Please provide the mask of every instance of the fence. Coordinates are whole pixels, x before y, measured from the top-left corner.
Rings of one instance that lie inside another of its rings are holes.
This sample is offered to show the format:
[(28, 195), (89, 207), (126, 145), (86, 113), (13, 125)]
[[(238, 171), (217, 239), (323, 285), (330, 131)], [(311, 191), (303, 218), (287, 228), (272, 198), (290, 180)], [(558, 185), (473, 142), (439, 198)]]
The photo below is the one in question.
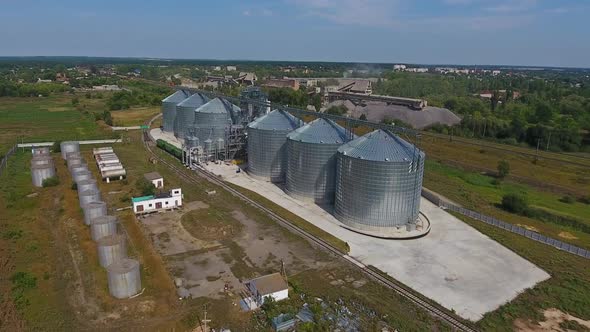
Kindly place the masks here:
[(556, 248), (587, 259), (590, 259), (590, 251), (540, 234), (516, 225), (510, 224), (486, 215), (460, 207), (445, 201), (437, 197), (433, 200), (430, 199), (436, 195), (429, 195), (429, 197), (425, 196), (425, 197), (441, 207), (448, 210), (456, 212), (476, 220), (478, 220), (495, 227), (506, 230), (544, 244), (552, 246)]
[(1, 161), (0, 162), (0, 174), (1, 176), (4, 170), (7, 166), (8, 158), (16, 151), (17, 147), (17, 145), (14, 145), (3, 157)]

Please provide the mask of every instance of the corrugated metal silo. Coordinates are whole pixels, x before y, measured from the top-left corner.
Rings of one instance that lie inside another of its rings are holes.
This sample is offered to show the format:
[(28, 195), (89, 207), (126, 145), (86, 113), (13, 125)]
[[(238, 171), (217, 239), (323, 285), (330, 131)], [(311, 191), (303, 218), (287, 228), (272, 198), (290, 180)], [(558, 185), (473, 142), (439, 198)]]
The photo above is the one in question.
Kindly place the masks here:
[(97, 217), (90, 220), (90, 224), (91, 236), (94, 241), (96, 241), (101, 238), (107, 236), (117, 234), (117, 217), (109, 215), (104, 216)]
[(183, 90), (179, 90), (162, 100), (162, 104), (161, 108), (163, 116), (162, 125), (164, 131), (169, 132), (174, 132), (174, 124), (176, 116), (176, 109), (177, 105), (186, 99), (190, 97), (190, 92)]
[(128, 298), (139, 293), (141, 289), (140, 268), (139, 262), (137, 260), (125, 258), (115, 262), (107, 267), (108, 283), (110, 294), (114, 297), (120, 299)]
[(43, 187), (43, 180), (56, 176), (56, 172), (54, 166), (50, 164), (44, 165), (35, 165), (31, 167), (32, 184), (37, 187)]
[(185, 139), (185, 146), (188, 148), (194, 148), (198, 146), (199, 144), (199, 139), (195, 136), (186, 136)]
[(116, 234), (114, 235), (106, 236), (98, 239), (97, 243), (97, 247), (99, 262), (101, 266), (106, 268), (115, 262), (123, 259), (127, 258), (127, 255), (125, 239), (120, 235)]
[(72, 176), (77, 172), (84, 171), (88, 171), (88, 169), (87, 164), (83, 163), (84, 164), (75, 165), (71, 165), (73, 166), (69, 168), (70, 172), (72, 175)]
[(50, 148), (48, 147), (33, 147), (32, 150), (32, 154), (35, 156), (49, 156), (50, 154)]
[(184, 139), (186, 133), (188, 128), (194, 123), (195, 110), (205, 104), (209, 100), (206, 96), (199, 93), (195, 93), (180, 103), (176, 107), (176, 115), (173, 128), (174, 134), (177, 138)]
[(351, 228), (376, 234), (385, 233), (395, 227), (404, 227), (415, 223), (419, 215), (420, 202), (425, 155), (420, 149), (385, 130), (376, 130), (339, 147), (337, 157), (337, 174), (335, 207), (334, 214), (337, 219)]
[(86, 190), (81, 192), (79, 195), (79, 199), (80, 207), (82, 207), (87, 204), (91, 202), (97, 202), (101, 201), (101, 197), (100, 192), (99, 190), (95, 190), (89, 189), (91, 190)]
[(72, 172), (74, 167), (77, 166), (82, 167), (86, 167), (87, 169), (87, 165), (84, 159), (80, 158), (71, 158), (67, 160), (67, 165), (70, 172)]
[(226, 130), (232, 123), (232, 116), (231, 111), (235, 106), (228, 102), (219, 98), (215, 98), (195, 110), (195, 120), (193, 126), (195, 128), (195, 132), (200, 141), (203, 142), (210, 139), (213, 142), (217, 142), (218, 139), (224, 139)]
[(54, 161), (52, 157), (43, 155), (35, 155), (31, 160), (31, 166), (49, 165), (54, 166)]
[(303, 122), (285, 111), (279, 110), (275, 110), (261, 117), (250, 123), (247, 128), (248, 138), (247, 148), (248, 150), (248, 171), (251, 175), (275, 182), (280, 182), (284, 181), (285, 174), (286, 154), (286, 135), (292, 131), (302, 126)]
[(105, 202), (101, 201), (93, 201), (82, 206), (84, 214), (84, 222), (86, 225), (90, 225), (92, 220), (99, 217), (106, 216), (107, 214), (107, 207)]
[(350, 133), (334, 122), (330, 120), (319, 118), (294, 131), (287, 135), (287, 155), (286, 184), (285, 189), (288, 194), (298, 199), (311, 200), (319, 204), (329, 204), (334, 203), (336, 175), (336, 154), (339, 147), (350, 140)]
[(78, 170), (72, 173), (72, 176), (73, 182), (77, 183), (81, 181), (86, 180), (92, 179), (92, 173), (86, 169), (81, 169), (83, 170)]
[(72, 152), (67, 152), (66, 155), (66, 162), (68, 159), (75, 158), (82, 158), (80, 151), (76, 151)]
[(98, 190), (98, 187), (97, 182), (94, 178), (90, 178), (92, 179), (78, 181), (76, 184), (78, 193), (79, 194), (84, 191), (89, 190)]
[(60, 147), (61, 153), (63, 159), (66, 159), (66, 154), (72, 152), (79, 152), (80, 150), (79, 143), (76, 141), (65, 141), (60, 143)]

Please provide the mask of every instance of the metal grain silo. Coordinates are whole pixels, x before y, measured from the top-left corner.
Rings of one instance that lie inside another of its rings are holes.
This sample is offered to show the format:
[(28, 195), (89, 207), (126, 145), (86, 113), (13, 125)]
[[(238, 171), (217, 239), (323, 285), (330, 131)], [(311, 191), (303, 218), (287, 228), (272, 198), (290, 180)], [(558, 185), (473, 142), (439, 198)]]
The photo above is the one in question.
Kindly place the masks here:
[(82, 180), (77, 182), (77, 188), (78, 194), (86, 190), (95, 189), (93, 190), (98, 190), (98, 187), (97, 182), (94, 178), (90, 178), (92, 179)]
[(139, 261), (132, 259), (125, 258), (115, 262), (107, 267), (108, 283), (110, 294), (114, 297), (120, 299), (128, 298), (139, 293), (141, 289), (140, 268)]
[(43, 155), (35, 155), (31, 160), (31, 166), (49, 165), (54, 166), (54, 161), (52, 157)]
[(346, 225), (361, 232), (367, 232), (374, 235), (384, 234), (396, 227), (404, 227), (413, 225), (418, 220), (424, 166), (425, 154), (415, 146), (387, 131), (381, 130), (376, 130), (352, 141), (340, 147), (337, 154), (337, 169), (336, 194), (334, 214), (336, 218)]
[(336, 154), (339, 147), (350, 140), (351, 134), (345, 129), (329, 119), (319, 118), (288, 134), (287, 141), (286, 183), (285, 190), (289, 195), (302, 200), (310, 200), (320, 204), (329, 204), (334, 203), (336, 175)]
[(86, 190), (81, 192), (79, 195), (79, 199), (80, 207), (82, 207), (87, 204), (91, 202), (96, 202), (101, 201), (100, 191), (91, 189), (90, 190)]
[(162, 104), (161, 109), (163, 115), (162, 126), (164, 131), (169, 132), (174, 132), (174, 123), (176, 116), (176, 109), (177, 105), (186, 99), (190, 97), (190, 92), (183, 90), (179, 90), (162, 100)]
[(50, 148), (48, 147), (33, 147), (32, 150), (32, 154), (35, 156), (49, 156), (50, 154)]
[(90, 224), (91, 236), (94, 241), (96, 241), (101, 238), (106, 236), (113, 235), (117, 234), (117, 219), (115, 216), (105, 215), (103, 216), (97, 217), (90, 220)]
[(185, 147), (188, 148), (194, 148), (198, 146), (199, 146), (199, 140), (196, 136), (192, 136), (185, 136)]
[(76, 141), (65, 141), (60, 143), (60, 147), (61, 153), (63, 159), (66, 159), (66, 154), (72, 152), (79, 152), (80, 150), (79, 143)]
[(125, 239), (120, 235), (116, 234), (114, 235), (106, 236), (98, 239), (97, 243), (97, 247), (99, 262), (101, 266), (106, 268), (115, 262), (123, 259), (127, 258), (127, 255)]
[(75, 151), (73, 152), (67, 152), (66, 155), (66, 161), (72, 158), (82, 158), (80, 151)]
[(279, 110), (275, 110), (249, 123), (247, 127), (248, 139), (247, 145), (248, 155), (248, 171), (251, 175), (275, 182), (283, 182), (285, 177), (286, 151), (286, 135), (292, 131), (302, 126), (304, 122), (285, 111)]
[(107, 207), (105, 202), (101, 201), (93, 201), (81, 206), (83, 210), (84, 216), (84, 222), (86, 225), (90, 225), (92, 220), (99, 217), (106, 216), (107, 214)]
[(215, 144), (219, 138), (224, 139), (225, 137), (226, 130), (232, 123), (232, 116), (230, 112), (232, 105), (228, 102), (219, 98), (214, 98), (194, 111), (194, 115), (195, 117), (193, 125), (195, 129), (195, 133), (201, 142), (205, 142), (206, 140), (210, 140)]
[(195, 93), (180, 103), (176, 107), (176, 115), (173, 128), (174, 134), (177, 138), (184, 139), (186, 133), (188, 128), (194, 123), (195, 110), (205, 104), (209, 100), (206, 96), (199, 93)]
[(56, 176), (56, 172), (54, 166), (51, 164), (47, 164), (43, 165), (33, 165), (31, 168), (32, 184), (37, 187), (43, 187), (43, 180)]
[(84, 164), (73, 165), (69, 168), (70, 172), (72, 175), (72, 176), (77, 172), (84, 171), (88, 171), (88, 167), (87, 164), (83, 163)]
[(87, 169), (87, 165), (84, 159), (80, 158), (71, 158), (67, 160), (67, 166), (71, 173), (72, 172), (74, 167), (76, 166), (81, 167), (86, 167)]
[(72, 173), (72, 176), (73, 182), (77, 183), (84, 180), (88, 180), (93, 178), (92, 175), (92, 173), (86, 169), (82, 169), (80, 170), (76, 170), (76, 171)]

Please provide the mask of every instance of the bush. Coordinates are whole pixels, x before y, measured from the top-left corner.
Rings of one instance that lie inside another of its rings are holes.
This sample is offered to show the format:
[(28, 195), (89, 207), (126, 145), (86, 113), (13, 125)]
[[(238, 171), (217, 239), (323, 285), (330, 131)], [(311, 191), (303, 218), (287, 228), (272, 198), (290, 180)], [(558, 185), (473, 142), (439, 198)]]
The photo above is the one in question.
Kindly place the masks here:
[(37, 278), (31, 274), (27, 272), (15, 272), (10, 278), (11, 281), (13, 285), (13, 289), (27, 290), (36, 288), (37, 284), (36, 285)]
[(75, 182), (73, 182), (71, 186), (72, 191), (73, 190), (77, 190), (77, 183)]
[(526, 199), (523, 195), (515, 194), (516, 193), (511, 193), (503, 196), (501, 204), (501, 207), (505, 210), (509, 212), (520, 214), (525, 214), (528, 210), (528, 203)]
[(55, 152), (61, 152), (61, 141), (55, 141), (52, 147), (52, 151)]
[(45, 187), (51, 187), (56, 186), (60, 183), (58, 178), (54, 176), (55, 177), (50, 177), (43, 180), (42, 182), (42, 186)]
[(509, 174), (510, 170), (510, 165), (506, 160), (502, 160), (498, 162), (497, 168), (498, 172), (498, 176), (500, 179), (504, 179)]
[(140, 192), (142, 196), (145, 196), (154, 195), (156, 191), (156, 189), (153, 183), (144, 178), (140, 178), (136, 183), (136, 187)]
[(565, 203), (569, 204), (573, 204), (575, 201), (574, 197), (570, 196), (571, 195), (566, 195), (559, 199), (559, 201)]

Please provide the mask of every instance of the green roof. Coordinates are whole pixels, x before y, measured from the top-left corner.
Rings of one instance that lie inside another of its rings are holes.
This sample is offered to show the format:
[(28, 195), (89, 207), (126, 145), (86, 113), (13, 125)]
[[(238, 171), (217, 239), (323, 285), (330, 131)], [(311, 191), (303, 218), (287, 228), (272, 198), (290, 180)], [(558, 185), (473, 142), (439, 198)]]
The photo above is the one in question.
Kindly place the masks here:
[(156, 197), (153, 195), (147, 195), (149, 196), (136, 197), (132, 198), (132, 202), (135, 203), (136, 203), (153, 199)]

